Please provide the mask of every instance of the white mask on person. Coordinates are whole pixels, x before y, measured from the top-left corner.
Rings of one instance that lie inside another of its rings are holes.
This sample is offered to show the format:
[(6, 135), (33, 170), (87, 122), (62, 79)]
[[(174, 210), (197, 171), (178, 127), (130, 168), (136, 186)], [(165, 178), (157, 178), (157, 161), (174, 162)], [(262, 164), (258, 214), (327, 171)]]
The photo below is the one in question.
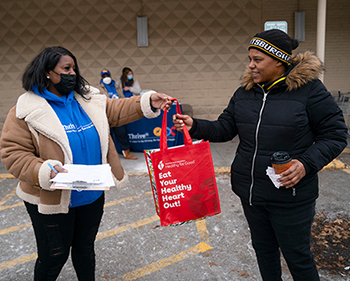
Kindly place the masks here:
[(103, 79), (103, 83), (107, 84), (108, 86), (112, 81), (111, 77), (106, 77), (104, 78)]

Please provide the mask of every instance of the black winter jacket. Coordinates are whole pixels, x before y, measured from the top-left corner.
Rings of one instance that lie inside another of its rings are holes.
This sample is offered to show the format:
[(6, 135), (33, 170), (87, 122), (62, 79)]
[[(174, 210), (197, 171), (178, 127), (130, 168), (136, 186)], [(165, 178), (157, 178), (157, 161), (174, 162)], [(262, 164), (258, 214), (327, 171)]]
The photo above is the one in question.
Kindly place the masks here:
[[(289, 206), (315, 200), (318, 196), (318, 181), (317, 172), (340, 154), (347, 144), (347, 130), (341, 110), (318, 77), (322, 70), (322, 63), (310, 52), (293, 56), (291, 60), (293, 67), (284, 78), (269, 89), (254, 83), (248, 68), (242, 77), (242, 85), (234, 94), (227, 107), (216, 121), (211, 121), (196, 119), (190, 132), (191, 136), (198, 139), (204, 139), (215, 142), (223, 142), (233, 139), (238, 133), (239, 143), (235, 158), (231, 166), (231, 182), (233, 191), (242, 199), (254, 205), (263, 205), (267, 204)], [(277, 189), (266, 175), (266, 170), (270, 163), (270, 157), (276, 151), (287, 151), (294, 159), (298, 159), (304, 166), (306, 170), (306, 176), (296, 185), (292, 188), (287, 189), (283, 187)]]

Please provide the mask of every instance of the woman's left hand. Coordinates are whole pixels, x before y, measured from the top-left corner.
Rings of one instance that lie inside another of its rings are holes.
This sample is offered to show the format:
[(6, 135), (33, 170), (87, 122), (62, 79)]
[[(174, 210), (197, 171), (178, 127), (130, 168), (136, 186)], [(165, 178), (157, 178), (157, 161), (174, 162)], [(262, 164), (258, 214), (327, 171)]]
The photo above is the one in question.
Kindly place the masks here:
[(303, 164), (298, 160), (294, 159), (293, 158), (291, 167), (279, 175), (282, 177), (277, 180), (279, 182), (281, 187), (289, 188), (294, 186), (306, 175), (306, 171)]
[(169, 109), (172, 103), (173, 102), (169, 100), (173, 97), (171, 97), (165, 94), (161, 93), (153, 93), (150, 97), (150, 102), (152, 107), (155, 108), (164, 110), (165, 108)]

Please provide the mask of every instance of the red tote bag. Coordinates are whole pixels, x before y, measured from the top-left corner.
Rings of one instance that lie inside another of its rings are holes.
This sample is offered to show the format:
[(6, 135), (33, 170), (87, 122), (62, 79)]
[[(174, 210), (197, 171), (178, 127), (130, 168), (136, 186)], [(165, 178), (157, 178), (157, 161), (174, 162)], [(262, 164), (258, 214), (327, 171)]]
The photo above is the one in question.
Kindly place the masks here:
[[(163, 116), (162, 129), (160, 139), (160, 149), (156, 150), (144, 150), (149, 173), (157, 212), (159, 216), (162, 226), (172, 225), (176, 225), (218, 214), (221, 212), (214, 170), (210, 148), (208, 141), (193, 142), (185, 126), (184, 129), (184, 145), (170, 148), (167, 147), (167, 110), (165, 110)], [(174, 99), (177, 103), (177, 112), (181, 115), (181, 109), (179, 103)]]

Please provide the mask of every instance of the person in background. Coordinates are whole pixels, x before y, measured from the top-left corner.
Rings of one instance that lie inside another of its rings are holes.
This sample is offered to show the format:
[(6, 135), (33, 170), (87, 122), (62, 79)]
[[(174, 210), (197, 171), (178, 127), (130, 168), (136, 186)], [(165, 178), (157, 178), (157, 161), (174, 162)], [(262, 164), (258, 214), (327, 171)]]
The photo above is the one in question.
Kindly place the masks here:
[[(106, 69), (101, 71), (101, 78), (99, 86), (99, 90), (108, 97), (112, 99), (120, 99), (125, 97), (122, 90), (111, 77), (110, 71)], [(111, 127), (110, 130), (111, 135), (115, 144), (117, 143), (122, 151), (123, 157), (125, 159), (129, 159), (134, 160), (139, 159), (130, 153), (130, 146), (129, 139), (127, 134), (126, 125), (123, 125), (118, 127)]]
[(104, 191), (84, 191), (51, 189), (51, 180), (57, 174), (50, 166), (59, 172), (67, 172), (61, 165), (66, 164), (83, 164), (87, 165), (110, 164), (115, 187), (122, 187), (128, 180), (119, 159), (109, 132), (109, 126), (113, 127), (135, 121), (143, 117), (154, 118), (160, 114), (160, 110), (170, 106), (169, 96), (152, 91), (140, 96), (127, 99), (108, 99), (95, 88), (89, 86), (86, 80), (81, 76), (77, 61), (74, 55), (64, 47), (47, 47), (35, 57), (27, 67), (22, 78), (23, 88), (27, 91), (18, 98), (17, 104), (9, 112), (4, 124), (0, 141), (0, 149), (1, 159), (6, 169), (19, 180), (16, 193), (23, 201), (32, 222), (37, 245), (38, 254), (34, 270), (34, 281), (56, 280), (70, 253), (75, 271), (79, 280), (90, 281), (95, 280), (95, 258), (94, 243), (103, 214), (104, 198)]
[(122, 89), (123, 93), (126, 98), (128, 98), (134, 95), (140, 95), (141, 93), (141, 88), (139, 83), (137, 79), (134, 78), (133, 71), (128, 67), (124, 67), (122, 71), (122, 75), (118, 81), (117, 82), (119, 88)]
[[(180, 132), (185, 125), (192, 137), (217, 142), (231, 141), (238, 134), (239, 143), (231, 169), (231, 183), (233, 191), (240, 197), (245, 216), (248, 222), (253, 246), (255, 250), (262, 279), (266, 281), (281, 280), (280, 249), (295, 281), (317, 281), (319, 277), (313, 256), (310, 249), (311, 227), (315, 212), (315, 203), (318, 196), (318, 172), (333, 159), (340, 154), (347, 145), (347, 130), (341, 110), (318, 77), (323, 72), (323, 66), (320, 60), (310, 51), (292, 56), (292, 52), (298, 45), (298, 41), (291, 38), (281, 30), (273, 29), (255, 35), (249, 43), (249, 64), (242, 77), (242, 83), (232, 97), (227, 107), (216, 121), (201, 120), (178, 114), (173, 116), (174, 124)], [(278, 189), (272, 182), (267, 174), (267, 168), (271, 165), (270, 158), (275, 151), (287, 151), (292, 158), (291, 167), (280, 174)]]

